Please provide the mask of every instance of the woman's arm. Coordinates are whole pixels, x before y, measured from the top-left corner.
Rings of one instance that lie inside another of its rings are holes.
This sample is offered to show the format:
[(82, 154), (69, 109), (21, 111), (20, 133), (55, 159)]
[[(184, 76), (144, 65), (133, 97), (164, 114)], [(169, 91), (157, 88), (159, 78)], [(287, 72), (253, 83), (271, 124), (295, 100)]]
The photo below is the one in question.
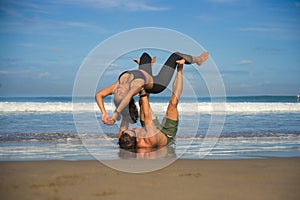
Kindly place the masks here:
[(103, 98), (104, 98), (109, 95), (113, 94), (114, 90), (118, 84), (118, 82), (116, 82), (112, 84), (112, 85), (105, 88), (99, 91), (95, 96), (96, 101), (98, 106), (100, 109), (102, 113), (102, 120), (104, 124), (107, 124), (109, 119), (109, 116), (106, 111), (104, 104)]
[(126, 94), (113, 114), (112, 118), (110, 122), (113, 123), (115, 122), (119, 114), (129, 103), (132, 97), (136, 95), (140, 91), (144, 84), (144, 80), (140, 79), (136, 79), (131, 82), (130, 89), (127, 94)]

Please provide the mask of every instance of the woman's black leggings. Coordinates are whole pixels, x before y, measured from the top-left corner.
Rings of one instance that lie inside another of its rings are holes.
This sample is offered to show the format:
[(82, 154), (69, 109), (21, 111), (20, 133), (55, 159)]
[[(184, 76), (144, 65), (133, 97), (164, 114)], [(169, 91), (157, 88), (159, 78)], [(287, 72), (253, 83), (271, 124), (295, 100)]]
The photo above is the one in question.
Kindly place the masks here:
[(151, 93), (156, 94), (161, 92), (165, 90), (166, 86), (167, 87), (171, 80), (177, 65), (176, 61), (179, 60), (183, 59), (185, 60), (185, 64), (189, 64), (193, 63), (193, 57), (189, 55), (184, 54), (177, 52), (173, 53), (172, 53), (163, 66), (158, 74), (155, 76), (152, 75), (152, 71), (151, 62), (152, 58), (146, 53), (143, 53), (140, 59), (139, 69), (141, 69), (145, 71), (150, 74), (153, 78), (154, 83), (152, 89), (147, 90), (148, 93)]

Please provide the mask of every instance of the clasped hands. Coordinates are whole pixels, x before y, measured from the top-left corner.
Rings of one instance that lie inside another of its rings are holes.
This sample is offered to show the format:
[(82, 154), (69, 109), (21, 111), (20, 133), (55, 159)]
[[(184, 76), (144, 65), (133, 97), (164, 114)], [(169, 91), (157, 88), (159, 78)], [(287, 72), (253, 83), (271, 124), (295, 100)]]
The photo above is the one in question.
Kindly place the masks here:
[(112, 116), (112, 118), (109, 117), (108, 113), (106, 113), (106, 112), (102, 114), (102, 122), (105, 124), (109, 125), (113, 125), (116, 121), (117, 117), (118, 119), (119, 113), (115, 111)]
[[(118, 118), (120, 114), (117, 110), (115, 110), (112, 116), (112, 118), (110, 118), (107, 112), (103, 113), (102, 116), (102, 122), (107, 125), (113, 125), (116, 121)], [(144, 88), (145, 87), (142, 87), (139, 93), (139, 95), (140, 97), (149, 96), (149, 95)]]

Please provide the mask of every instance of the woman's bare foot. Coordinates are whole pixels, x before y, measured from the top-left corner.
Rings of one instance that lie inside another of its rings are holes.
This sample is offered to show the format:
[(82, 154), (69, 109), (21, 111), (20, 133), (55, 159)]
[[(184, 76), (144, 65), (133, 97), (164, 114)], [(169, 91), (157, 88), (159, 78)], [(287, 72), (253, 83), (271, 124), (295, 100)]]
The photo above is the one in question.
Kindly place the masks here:
[(140, 63), (140, 59), (136, 58), (135, 58), (132, 60), (138, 64)]
[(154, 56), (151, 60), (151, 62), (152, 64), (156, 62), (156, 56)]
[(195, 60), (198, 66), (200, 66), (207, 60), (209, 55), (207, 51), (204, 51), (200, 56), (196, 57), (196, 60)]
[(183, 59), (179, 60), (178, 60), (175, 62), (179, 65), (183, 65), (182, 66), (185, 64), (185, 60)]

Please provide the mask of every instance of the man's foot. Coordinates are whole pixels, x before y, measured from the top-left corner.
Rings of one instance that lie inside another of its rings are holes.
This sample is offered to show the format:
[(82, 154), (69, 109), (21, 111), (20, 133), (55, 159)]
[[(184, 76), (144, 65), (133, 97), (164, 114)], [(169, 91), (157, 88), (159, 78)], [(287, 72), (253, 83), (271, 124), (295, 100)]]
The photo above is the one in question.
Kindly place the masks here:
[(209, 55), (207, 51), (204, 51), (200, 56), (196, 57), (196, 60), (195, 60), (198, 66), (200, 66), (207, 60)]

